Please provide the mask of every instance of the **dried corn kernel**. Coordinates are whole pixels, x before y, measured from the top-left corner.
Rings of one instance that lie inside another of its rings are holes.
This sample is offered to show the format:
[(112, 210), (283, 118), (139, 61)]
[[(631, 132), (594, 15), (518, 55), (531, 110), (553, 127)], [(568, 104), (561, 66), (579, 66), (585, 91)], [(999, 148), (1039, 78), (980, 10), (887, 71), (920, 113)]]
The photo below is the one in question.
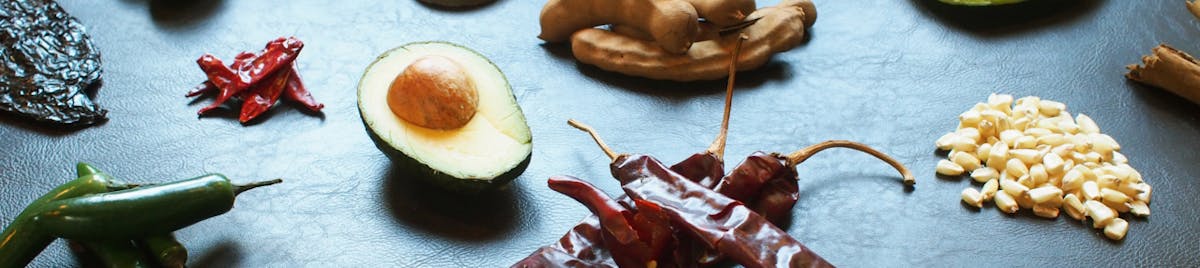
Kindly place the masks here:
[(982, 186), (981, 193), (985, 201), (992, 199), (998, 190), (998, 179), (990, 179)]
[(1009, 214), (1016, 213), (1019, 209), (1015, 199), (1004, 191), (1000, 191), (996, 193), (993, 199), (995, 203), (997, 208), (1001, 211)]
[(1046, 218), (1057, 218), (1059, 214), (1059, 208), (1056, 206), (1043, 206), (1045, 205), (1033, 205), (1033, 211), (1035, 215)]
[(1139, 201), (1134, 201), (1129, 204), (1131, 214), (1141, 217), (1148, 217), (1150, 214), (1150, 210), (1148, 206), (1145, 202)]
[(983, 196), (978, 191), (973, 188), (968, 187), (963, 190), (961, 194), (963, 202), (967, 203), (967, 204), (978, 208), (982, 207)]
[(953, 163), (957, 164), (965, 170), (973, 170), (978, 169), (981, 165), (980, 160), (970, 153), (964, 152), (958, 151), (960, 152), (953, 153), (950, 157)]
[(990, 167), (979, 167), (971, 172), (970, 176), (977, 182), (988, 182), (988, 181), (997, 179), (1001, 176), (996, 170)]
[(1077, 196), (1073, 194), (1069, 194), (1064, 197), (1064, 203), (1062, 206), (1066, 211), (1069, 216), (1077, 220), (1084, 220), (1085, 212), (1085, 208), (1083, 204)]
[(960, 175), (964, 172), (964, 168), (950, 161), (942, 159), (938, 162), (936, 168), (936, 172), (943, 175), (950, 176), (956, 176)]
[(1039, 205), (1047, 205), (1056, 207), (1060, 205), (1063, 200), (1063, 191), (1056, 187), (1048, 186), (1050, 187), (1040, 187), (1029, 190), (1028, 193), (1034, 202)]
[(1084, 203), (1086, 215), (1093, 219), (1093, 228), (1100, 228), (1108, 224), (1111, 220), (1115, 218), (1116, 214), (1113, 210), (1099, 201), (1092, 200), (1088, 200)]
[(1104, 232), (1105, 236), (1111, 239), (1116, 240), (1122, 240), (1128, 230), (1128, 222), (1120, 218), (1115, 218), (1108, 225), (1104, 227)]

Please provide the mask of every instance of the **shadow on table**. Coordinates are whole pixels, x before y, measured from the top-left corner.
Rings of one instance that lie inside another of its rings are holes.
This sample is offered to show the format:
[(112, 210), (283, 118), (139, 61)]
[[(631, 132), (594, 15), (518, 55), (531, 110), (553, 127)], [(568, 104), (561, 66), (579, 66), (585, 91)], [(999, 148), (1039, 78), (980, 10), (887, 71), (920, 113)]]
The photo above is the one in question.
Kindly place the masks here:
[(455, 13), (463, 13), (485, 9), (494, 6), (498, 5), (499, 2), (502, 2), (506, 0), (495, 0), (484, 3), (477, 5), (458, 7), (449, 7), (436, 5), (427, 3), (423, 1), (415, 0), (421, 5), (429, 9), (442, 12)]
[(384, 182), (384, 200), (391, 214), (401, 223), (438, 236), (467, 241), (484, 241), (502, 237), (511, 232), (518, 223), (519, 207), (522, 201), (514, 183), (500, 189), (475, 195), (459, 194), (442, 189), (405, 173), (399, 165), (392, 165)]
[(128, 3), (144, 4), (148, 6), (150, 14), (156, 26), (163, 28), (178, 30), (183, 29), (201, 22), (212, 16), (218, 10), (222, 8), (225, 0), (123, 0)]
[[(650, 94), (671, 99), (684, 99), (702, 95), (721, 94), (725, 92), (727, 81), (724, 77), (717, 80), (682, 82), (659, 80), (630, 76), (619, 73), (607, 71), (575, 60), (569, 44), (548, 44), (542, 43), (542, 47), (549, 54), (557, 59), (575, 62), (577, 70), (587, 77), (601, 82), (608, 86), (620, 88), (646, 94)], [(773, 59), (757, 69), (737, 72), (735, 88), (744, 89), (755, 89), (766, 82), (780, 80), (792, 76), (790, 66), (784, 62)], [(800, 49), (809, 41), (807, 36)]]
[(241, 248), (235, 243), (231, 241), (224, 241), (202, 252), (191, 252), (194, 256), (190, 263), (189, 267), (236, 267), (242, 257)]
[(909, 0), (924, 13), (933, 17), (939, 22), (960, 30), (986, 37), (997, 37), (1019, 33), (1049, 26), (1073, 22), (1091, 13), (1104, 4), (1106, 0), (1032, 0), (1016, 4), (978, 7), (951, 5), (942, 3), (937, 0)]
[[(1169, 114), (1174, 118), (1179, 118), (1183, 121), (1188, 121), (1187, 118), (1194, 118), (1195, 115), (1200, 114), (1200, 104), (1195, 104), (1182, 97), (1162, 89), (1146, 85), (1126, 79), (1125, 83), (1133, 93), (1134, 98), (1147, 103), (1149, 108), (1165, 113)], [(1200, 128), (1200, 121), (1195, 120), (1191, 120), (1193, 127)]]

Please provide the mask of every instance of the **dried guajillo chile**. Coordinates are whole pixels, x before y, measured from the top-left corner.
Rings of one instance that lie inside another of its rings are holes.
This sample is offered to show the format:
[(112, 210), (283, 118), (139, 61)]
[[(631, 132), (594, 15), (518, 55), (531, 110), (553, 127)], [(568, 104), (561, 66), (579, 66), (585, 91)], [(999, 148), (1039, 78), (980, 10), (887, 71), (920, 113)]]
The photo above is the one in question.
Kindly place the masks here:
[(54, 201), (72, 198), (92, 194), (130, 188), (133, 186), (122, 183), (86, 164), (80, 163), (77, 167), (80, 173), (86, 173), (90, 175), (81, 176), (57, 187), (36, 199), (20, 213), (13, 220), (4, 230), (0, 239), (0, 267), (20, 267), (27, 264), (56, 238), (43, 233), (40, 227), (33, 223), (33, 218), (41, 207), (46, 204)]
[[(569, 266), (576, 267), (615, 267), (617, 263), (603, 240), (605, 236), (600, 224), (599, 213), (595, 213), (580, 222), (554, 244), (542, 247), (511, 267)], [(710, 188), (716, 185), (723, 176), (724, 168), (723, 156), (729, 121), (736, 67), (736, 59), (731, 58), (721, 130), (714, 141), (707, 150), (695, 154), (672, 166), (671, 169), (696, 182)], [(660, 258), (667, 257), (663, 262), (656, 262), (657, 266), (670, 267), (672, 263), (681, 265), (691, 263), (710, 264), (719, 260), (719, 255), (704, 247), (695, 243), (685, 235), (676, 232), (672, 233), (675, 243), (671, 249), (658, 249), (668, 255), (663, 256), (653, 255)], [(628, 206), (633, 201), (625, 196), (619, 196), (616, 202)], [(556, 179), (551, 178), (552, 189)], [(578, 200), (580, 198), (567, 194)], [(739, 45), (735, 50), (741, 50)]]
[(90, 125), (104, 120), (107, 112), (92, 101), (86, 91), (99, 84), (102, 74), (100, 52), (93, 44), (84, 26), (54, 1), (48, 0), (0, 1), (0, 56), (0, 91), (0, 110), (16, 113), (38, 121), (67, 125)]
[(301, 81), (295, 66), (295, 60), (304, 44), (294, 37), (273, 39), (260, 53), (243, 52), (234, 57), (234, 61), (228, 66), (218, 58), (210, 54), (204, 54), (196, 62), (205, 73), (208, 79), (186, 94), (189, 97), (198, 96), (207, 92), (218, 91), (215, 102), (197, 112), (203, 114), (219, 107), (230, 99), (238, 98), (243, 100), (239, 121), (244, 123), (252, 120), (271, 108), (281, 97), (299, 103), (311, 112), (318, 112), (325, 106), (315, 101)]

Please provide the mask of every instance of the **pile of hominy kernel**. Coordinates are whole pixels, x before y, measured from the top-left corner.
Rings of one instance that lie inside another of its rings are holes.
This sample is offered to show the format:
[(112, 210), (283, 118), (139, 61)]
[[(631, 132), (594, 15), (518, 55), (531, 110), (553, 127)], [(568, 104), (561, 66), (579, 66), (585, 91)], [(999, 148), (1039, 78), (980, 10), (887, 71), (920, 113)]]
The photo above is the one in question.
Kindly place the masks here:
[(949, 151), (947, 160), (940, 160), (935, 168), (938, 174), (953, 176), (967, 174), (977, 182), (983, 183), (981, 191), (969, 186), (961, 192), (962, 202), (980, 208), (985, 201), (993, 201), (998, 209), (1006, 213), (1014, 213), (1021, 209), (1031, 209), (1035, 215), (1048, 218), (1057, 218), (1060, 210), (1076, 220), (1091, 219), (1093, 228), (1103, 228), (1103, 232), (1109, 239), (1122, 240), (1128, 229), (1128, 222), (1118, 216), (1121, 212), (1141, 217), (1148, 217), (1151, 188), (1142, 178), (1141, 174), (1129, 165), (1126, 157), (1118, 151), (1122, 147), (1111, 137), (1102, 133), (1096, 123), (1088, 116), (1081, 114), (1073, 118), (1066, 110), (1065, 104), (1032, 96), (1018, 99), (1014, 103), (1012, 95), (992, 94), (985, 103), (979, 103), (959, 116), (960, 123), (957, 130), (946, 134), (936, 141), (937, 148)]

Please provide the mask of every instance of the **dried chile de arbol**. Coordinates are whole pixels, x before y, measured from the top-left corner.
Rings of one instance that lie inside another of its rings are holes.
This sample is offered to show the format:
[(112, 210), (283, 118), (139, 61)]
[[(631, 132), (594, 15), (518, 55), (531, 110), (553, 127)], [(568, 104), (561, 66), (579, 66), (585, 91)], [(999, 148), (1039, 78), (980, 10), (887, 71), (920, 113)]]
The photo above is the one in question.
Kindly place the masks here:
[(304, 44), (293, 36), (288, 38), (279, 38), (268, 43), (262, 52), (257, 53), (243, 52), (238, 54), (228, 66), (218, 58), (210, 54), (206, 54), (197, 59), (198, 64), (208, 79), (187, 93), (186, 97), (194, 97), (208, 92), (217, 91), (215, 102), (199, 110), (198, 114), (206, 114), (232, 99), (241, 99), (242, 103), (238, 120), (245, 123), (254, 119), (272, 107), (281, 97), (299, 103), (311, 112), (318, 112), (325, 106), (316, 101), (304, 86), (296, 70), (295, 61)]
[(90, 39), (84, 26), (52, 0), (0, 1), (0, 53), (2, 60), (0, 64), (0, 110), (19, 114), (38, 121), (69, 125), (90, 125), (104, 120), (107, 112), (94, 103), (86, 93), (88, 89), (98, 85), (101, 78), (101, 58), (99, 52)]

